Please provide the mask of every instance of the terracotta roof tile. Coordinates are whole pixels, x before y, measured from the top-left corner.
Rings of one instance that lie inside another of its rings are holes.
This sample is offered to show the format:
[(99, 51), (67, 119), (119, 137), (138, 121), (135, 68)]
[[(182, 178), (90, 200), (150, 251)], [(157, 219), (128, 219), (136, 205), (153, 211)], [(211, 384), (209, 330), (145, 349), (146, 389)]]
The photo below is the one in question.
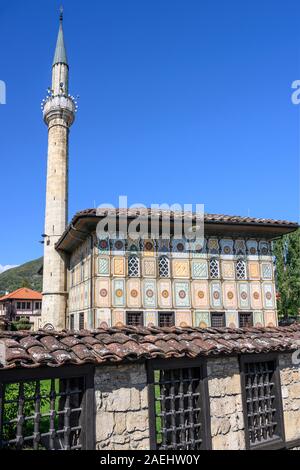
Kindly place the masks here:
[(26, 331), (8, 332), (0, 332), (0, 367), (4, 368), (21, 367), (38, 367), (39, 365), (58, 366), (65, 364), (81, 364), (90, 363), (95, 365), (112, 362), (133, 361), (161, 358), (212, 356), (245, 353), (275, 352), (294, 351), (300, 347), (300, 324), (294, 324), (286, 327), (233, 329), (227, 328), (219, 329), (209, 328), (205, 329), (195, 328), (161, 328), (153, 327), (145, 328), (125, 327), (91, 330), (54, 332), (43, 330), (35, 332)]
[(42, 295), (41, 293), (28, 288), (20, 288), (0, 298), (0, 302), (3, 301), (10, 299), (23, 300), (36, 300), (41, 301), (42, 299)]

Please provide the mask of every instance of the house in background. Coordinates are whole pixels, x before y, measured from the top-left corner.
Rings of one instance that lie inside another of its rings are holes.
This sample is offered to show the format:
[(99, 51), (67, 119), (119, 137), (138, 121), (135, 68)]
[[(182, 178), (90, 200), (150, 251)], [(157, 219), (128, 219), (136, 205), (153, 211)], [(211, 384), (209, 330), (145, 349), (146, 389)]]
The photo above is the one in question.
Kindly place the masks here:
[(41, 293), (28, 288), (20, 288), (0, 298), (0, 315), (7, 318), (9, 320), (18, 320), (21, 318), (26, 318), (32, 323), (35, 330), (39, 328), (41, 320), (42, 299), (42, 295)]

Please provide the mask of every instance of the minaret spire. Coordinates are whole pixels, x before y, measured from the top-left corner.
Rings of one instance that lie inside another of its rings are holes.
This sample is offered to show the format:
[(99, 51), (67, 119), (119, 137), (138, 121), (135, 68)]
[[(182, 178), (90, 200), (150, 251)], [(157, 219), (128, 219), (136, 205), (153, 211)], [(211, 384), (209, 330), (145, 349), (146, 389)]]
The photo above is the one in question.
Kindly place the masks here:
[(64, 42), (63, 25), (63, 13), (60, 9), (60, 22), (55, 53), (52, 68), (52, 84), (48, 95), (42, 105), (44, 120), (48, 128), (48, 149), (47, 172), (46, 201), (44, 243), (43, 292), (42, 315), (42, 327), (50, 327), (60, 330), (66, 327), (66, 263), (62, 254), (58, 253), (55, 246), (65, 229), (68, 221), (68, 164), (69, 130), (75, 119), (76, 105), (74, 98), (68, 94), (69, 69)]
[(63, 7), (60, 7), (60, 14), (59, 21), (60, 19), (59, 29), (56, 46), (54, 58), (53, 62), (53, 66), (56, 64), (62, 63), (66, 65), (68, 65), (66, 50), (64, 41), (63, 24)]

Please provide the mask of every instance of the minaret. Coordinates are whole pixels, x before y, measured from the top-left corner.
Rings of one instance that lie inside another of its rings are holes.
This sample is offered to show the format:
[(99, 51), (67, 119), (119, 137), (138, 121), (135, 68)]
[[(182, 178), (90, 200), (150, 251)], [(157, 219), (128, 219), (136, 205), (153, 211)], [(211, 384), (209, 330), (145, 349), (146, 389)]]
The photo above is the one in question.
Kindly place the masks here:
[(45, 226), (44, 239), (43, 291), (42, 316), (42, 327), (60, 330), (66, 327), (66, 265), (64, 256), (55, 249), (55, 245), (65, 229), (68, 221), (68, 160), (69, 130), (74, 121), (76, 108), (76, 104), (73, 98), (68, 93), (68, 87), (69, 69), (64, 41), (63, 26), (63, 12), (61, 8), (59, 29), (52, 70), (52, 87), (48, 91), (48, 95), (42, 104), (44, 121), (48, 127), (48, 150), (46, 196)]

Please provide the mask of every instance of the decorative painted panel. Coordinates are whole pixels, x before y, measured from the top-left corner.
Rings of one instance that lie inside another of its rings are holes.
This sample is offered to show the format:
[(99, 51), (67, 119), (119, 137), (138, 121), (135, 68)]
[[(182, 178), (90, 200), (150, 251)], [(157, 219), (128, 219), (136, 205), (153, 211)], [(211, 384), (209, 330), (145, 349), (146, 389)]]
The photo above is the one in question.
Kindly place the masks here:
[(155, 311), (145, 311), (144, 314), (144, 322), (145, 326), (157, 326), (158, 322), (158, 313)]
[(186, 247), (186, 240), (182, 239), (173, 239), (171, 243), (172, 249), (172, 256), (178, 258), (187, 257), (188, 253)]
[(249, 261), (248, 264), (249, 278), (254, 280), (256, 279), (260, 279), (260, 273), (259, 262), (255, 261)]
[(192, 304), (194, 308), (200, 308), (202, 309), (209, 308), (209, 302), (208, 285), (208, 281), (192, 281)]
[(149, 239), (145, 240), (143, 240), (143, 253), (145, 257), (152, 256), (153, 258), (155, 250), (155, 245), (153, 240)]
[(134, 240), (128, 239), (127, 244), (127, 248), (128, 252), (129, 252), (133, 254), (138, 254), (140, 250), (140, 241), (138, 240)]
[(222, 306), (222, 294), (221, 283), (219, 282), (211, 282), (210, 287), (210, 302), (212, 307), (215, 308), (221, 308)]
[(156, 259), (154, 258), (143, 258), (142, 261), (142, 273), (144, 277), (156, 277)]
[(234, 263), (235, 262), (226, 260), (227, 261), (222, 260), (221, 263), (221, 267), (222, 275), (223, 279), (234, 279), (235, 277), (235, 270)]
[(224, 282), (223, 287), (223, 297), (224, 307), (228, 309), (237, 309), (237, 305), (236, 284), (233, 282)]
[(206, 252), (206, 239), (204, 238), (202, 239), (197, 239), (189, 243), (191, 253), (191, 257), (194, 258), (202, 257), (205, 256)]
[(189, 260), (173, 260), (172, 266), (173, 264), (173, 270), (172, 270), (174, 279), (175, 278), (188, 278), (190, 277), (189, 266)]
[(95, 320), (95, 324), (96, 328), (103, 327), (110, 327), (111, 325), (111, 314), (110, 309), (106, 308), (102, 309), (97, 309), (96, 311)]
[(264, 312), (265, 321), (265, 325), (269, 327), (272, 327), (277, 326), (277, 319), (276, 312), (274, 311), (268, 311)]
[(125, 254), (125, 250), (126, 244), (124, 239), (120, 238), (114, 238), (112, 241), (112, 254), (115, 255), (123, 256)]
[(93, 314), (93, 310), (88, 310), (87, 315), (87, 326), (89, 330), (90, 328), (90, 330), (94, 328), (94, 321)]
[(161, 254), (166, 254), (170, 252), (170, 240), (168, 239), (159, 239), (158, 244), (158, 252)]
[(126, 322), (125, 317), (125, 311), (123, 310), (116, 310), (116, 309), (112, 311), (112, 326), (120, 326), (125, 325)]
[(234, 246), (235, 254), (238, 255), (246, 255), (246, 248), (245, 241), (242, 239), (237, 239), (239, 240), (235, 240)]
[(221, 253), (224, 256), (229, 255), (233, 255), (233, 240), (231, 239), (222, 239), (221, 241), (220, 239)]
[(109, 254), (110, 249), (109, 242), (108, 238), (98, 239), (98, 253), (101, 255), (105, 255)]
[(208, 253), (211, 254), (219, 254), (219, 244), (218, 239), (213, 238), (209, 238), (207, 244)]
[(144, 280), (143, 283), (143, 303), (146, 308), (155, 308), (157, 305), (157, 300), (156, 281), (154, 280)]
[(248, 283), (244, 282), (240, 282), (242, 283), (238, 283), (238, 298), (239, 308), (244, 309), (248, 309), (250, 308), (249, 289)]
[(98, 274), (101, 276), (109, 276), (110, 272), (109, 259), (109, 257), (107, 257), (99, 256), (98, 261)]
[(254, 311), (253, 314), (253, 323), (255, 327), (260, 327), (264, 326), (264, 319), (263, 312), (261, 311)]
[(247, 252), (249, 256), (257, 256), (258, 254), (258, 244), (256, 240), (247, 240), (246, 244), (247, 248)]
[(194, 318), (195, 316), (194, 326), (196, 327), (205, 328), (210, 326), (210, 314), (209, 312), (201, 311), (195, 311)]
[(175, 314), (175, 325), (181, 327), (193, 326), (192, 325), (192, 315), (191, 311), (176, 311)]
[(230, 311), (230, 310), (225, 312), (226, 320), (226, 326), (230, 328), (237, 328), (239, 323), (238, 320), (238, 311)]
[(265, 262), (263, 262), (261, 263), (262, 279), (267, 280), (272, 280), (273, 275), (273, 267), (271, 263)]
[(189, 307), (190, 305), (189, 283), (190, 282), (178, 281), (174, 281), (174, 292), (175, 306), (178, 307)]
[(88, 307), (90, 302), (89, 295), (89, 283), (85, 283), (84, 288), (84, 307), (86, 308)]
[(137, 308), (141, 307), (141, 293), (140, 280), (136, 279), (131, 279), (127, 281), (127, 301), (128, 307)]
[(158, 282), (158, 303), (161, 308), (171, 308), (172, 306), (172, 298), (171, 281), (167, 280), (161, 280), (159, 281)]
[(263, 241), (263, 240), (259, 242), (259, 254), (262, 256), (270, 256), (271, 252), (270, 247), (270, 245), (268, 241)]
[(103, 307), (110, 307), (110, 283), (111, 283), (110, 279), (97, 279), (96, 284), (96, 290), (95, 294), (96, 300), (96, 306)]
[(113, 282), (113, 305), (117, 307), (125, 307), (126, 298), (125, 289), (125, 280), (123, 279), (114, 279)]
[(263, 298), (264, 308), (268, 309), (271, 308), (271, 309), (275, 308), (274, 293), (273, 284), (269, 283), (263, 283), (262, 287), (263, 291)]
[(192, 278), (195, 279), (208, 279), (208, 267), (207, 260), (201, 259), (203, 260), (192, 260)]
[(120, 257), (114, 257), (113, 260), (113, 275), (116, 276), (125, 276), (125, 257), (124, 257), (118, 256)]
[(260, 282), (251, 282), (250, 285), (251, 306), (251, 308), (256, 309), (258, 310), (262, 308), (262, 301), (261, 290), (261, 286)]

